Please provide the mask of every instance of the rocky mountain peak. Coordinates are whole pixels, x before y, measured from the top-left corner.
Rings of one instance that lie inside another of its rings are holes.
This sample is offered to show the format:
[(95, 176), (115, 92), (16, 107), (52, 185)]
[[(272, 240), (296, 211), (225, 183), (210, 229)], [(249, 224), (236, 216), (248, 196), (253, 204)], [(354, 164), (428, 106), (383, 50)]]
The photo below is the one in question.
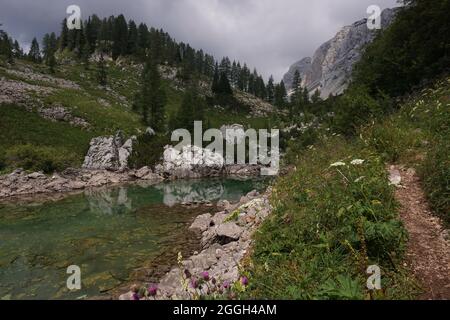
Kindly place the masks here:
[[(306, 57), (293, 64), (283, 78), (288, 91), (292, 91), (292, 86), (294, 74), (297, 69), (300, 73), (302, 81), (302, 86), (306, 86), (311, 94), (318, 89), (321, 93), (321, 97), (324, 99), (328, 98), (330, 94), (341, 94), (347, 87), (349, 83), (354, 64), (360, 60), (364, 47), (371, 42), (372, 42), (376, 35), (376, 30), (370, 30), (367, 26), (367, 19), (362, 19), (348, 26), (343, 27), (333, 38), (323, 44), (314, 52), (313, 57)], [(397, 9), (385, 9), (381, 15), (381, 23), (383, 29), (389, 26), (393, 20)]]

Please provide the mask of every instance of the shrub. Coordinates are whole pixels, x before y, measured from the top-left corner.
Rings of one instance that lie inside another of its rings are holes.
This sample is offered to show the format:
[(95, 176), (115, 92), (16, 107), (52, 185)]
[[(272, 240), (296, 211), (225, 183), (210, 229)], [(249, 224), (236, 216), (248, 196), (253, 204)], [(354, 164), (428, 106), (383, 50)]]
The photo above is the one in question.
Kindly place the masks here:
[(348, 136), (354, 135), (361, 126), (364, 125), (372, 119), (388, 110), (387, 101), (376, 100), (369, 94), (365, 88), (361, 87), (356, 87), (351, 90), (347, 91), (347, 93), (336, 100), (335, 111), (335, 117), (332, 125), (336, 132), (338, 132)]
[(448, 153), (450, 149), (450, 144), (449, 139), (444, 139), (444, 140), (436, 144), (428, 154), (424, 162), (420, 168), (420, 173), (424, 186), (425, 191), (432, 207), (433, 211), (443, 219), (447, 227), (450, 227), (450, 159)]
[(385, 161), (393, 163), (397, 162), (400, 160), (404, 161), (413, 160), (418, 149), (421, 149), (423, 142), (425, 138), (422, 130), (413, 127), (397, 118), (393, 119), (389, 119), (379, 124), (369, 126), (361, 130), (361, 136), (364, 140), (366, 144), (379, 154), (380, 154)]
[(8, 167), (19, 167), (26, 170), (37, 171), (42, 171), (45, 173), (51, 173), (55, 171), (60, 171), (66, 168), (77, 164), (78, 160), (78, 156), (65, 149), (42, 146), (36, 146), (28, 144), (22, 145), (15, 146), (7, 150), (5, 154), (5, 162)]
[(168, 145), (170, 141), (168, 137), (164, 135), (154, 135), (144, 134), (138, 138), (133, 147), (133, 151), (131, 157), (130, 155), (129, 163), (132, 168), (140, 168), (146, 166), (153, 167), (160, 161), (164, 151), (164, 146)]

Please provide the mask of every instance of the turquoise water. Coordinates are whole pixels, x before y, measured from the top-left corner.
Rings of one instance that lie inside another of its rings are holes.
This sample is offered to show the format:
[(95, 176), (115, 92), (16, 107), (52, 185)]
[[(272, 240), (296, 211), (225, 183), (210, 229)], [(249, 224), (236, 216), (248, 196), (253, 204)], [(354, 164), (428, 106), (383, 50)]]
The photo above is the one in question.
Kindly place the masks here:
[[(187, 229), (195, 217), (201, 213), (214, 212), (216, 208), (207, 206), (187, 207), (180, 204), (184, 202), (208, 200), (214, 203), (221, 199), (236, 201), (243, 195), (254, 189), (262, 189), (265, 182), (254, 180), (200, 180), (198, 181), (178, 181), (146, 187), (134, 185), (87, 191), (58, 200), (43, 199), (10, 203), (0, 202), (0, 299), (80, 299), (111, 295), (133, 282), (154, 282), (175, 263), (178, 252), (182, 252), (185, 257), (198, 250), (198, 237)], [(67, 289), (66, 282), (69, 276), (66, 272), (69, 265), (78, 265), (81, 270), (81, 290), (71, 292)]]

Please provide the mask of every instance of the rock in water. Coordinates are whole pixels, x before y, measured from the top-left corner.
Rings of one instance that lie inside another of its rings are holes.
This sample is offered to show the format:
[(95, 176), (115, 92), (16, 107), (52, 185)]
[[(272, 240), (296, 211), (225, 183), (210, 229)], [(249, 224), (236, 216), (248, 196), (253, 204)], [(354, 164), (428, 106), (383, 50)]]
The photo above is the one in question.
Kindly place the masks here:
[(116, 171), (128, 168), (128, 159), (132, 152), (132, 148), (135, 137), (131, 138), (125, 142), (121, 131), (118, 131), (115, 136), (103, 137), (98, 137), (91, 140), (90, 147), (83, 164), (83, 168), (88, 169), (99, 169)]
[[(349, 83), (354, 64), (360, 60), (363, 50), (367, 44), (373, 41), (376, 35), (376, 30), (369, 30), (367, 27), (367, 19), (363, 19), (349, 26), (346, 26), (339, 31), (334, 38), (321, 45), (315, 52), (312, 58), (307, 57), (295, 63), (283, 77), (287, 89), (292, 93), (292, 84), (295, 71), (298, 70), (302, 80), (301, 87), (306, 87), (311, 94), (318, 89), (321, 94), (321, 98), (327, 99), (331, 93), (334, 95), (341, 94), (347, 87)], [(396, 9), (386, 9), (382, 12), (381, 19), (382, 28), (388, 27), (395, 18)]]

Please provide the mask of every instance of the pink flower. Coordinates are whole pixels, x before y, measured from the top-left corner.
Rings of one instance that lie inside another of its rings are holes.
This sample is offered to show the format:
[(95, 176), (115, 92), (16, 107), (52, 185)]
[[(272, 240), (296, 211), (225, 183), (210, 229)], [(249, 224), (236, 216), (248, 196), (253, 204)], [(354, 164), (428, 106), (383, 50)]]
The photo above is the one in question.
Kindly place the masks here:
[(241, 279), (241, 283), (243, 286), (247, 286), (249, 282), (248, 278), (246, 276), (242, 276)]
[(209, 273), (205, 271), (206, 272), (202, 272), (201, 274), (201, 278), (202, 277), (204, 281), (209, 281), (210, 279)]
[(148, 294), (153, 297), (156, 296), (158, 288), (156, 285), (152, 284), (148, 289)]

